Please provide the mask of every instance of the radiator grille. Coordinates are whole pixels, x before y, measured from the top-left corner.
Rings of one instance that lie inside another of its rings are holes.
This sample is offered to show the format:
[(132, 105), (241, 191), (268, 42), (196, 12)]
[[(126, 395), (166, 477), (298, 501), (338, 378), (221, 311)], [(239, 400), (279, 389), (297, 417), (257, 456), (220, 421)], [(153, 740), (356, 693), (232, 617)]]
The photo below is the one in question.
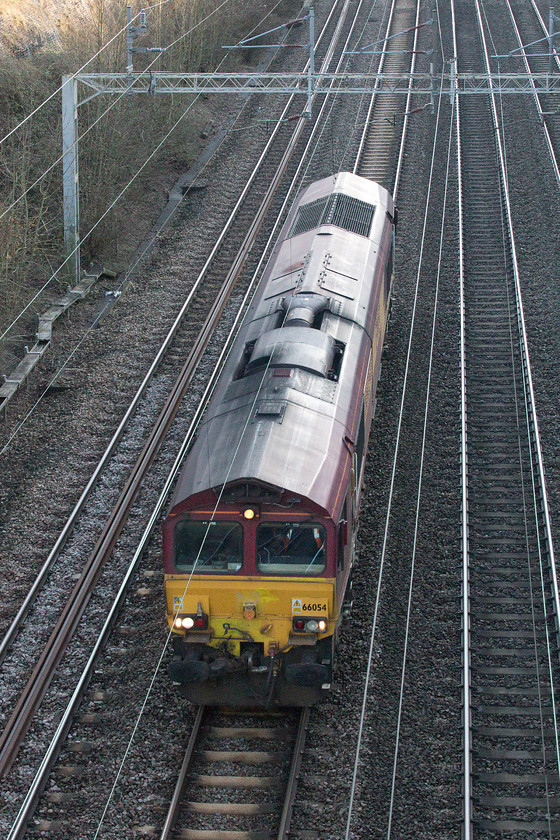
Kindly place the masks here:
[(375, 206), (344, 194), (339, 193), (305, 204), (299, 208), (296, 217), (288, 235), (291, 237), (313, 229), (323, 224), (331, 224), (357, 234), (368, 237), (370, 230), (375, 210)]
[(312, 229), (320, 225), (326, 209), (329, 197), (325, 197), (301, 206), (298, 210), (297, 214), (289, 234), (289, 237), (297, 235)]
[(375, 206), (344, 194), (339, 193), (331, 196), (327, 216), (322, 223), (329, 223), (342, 228), (348, 231), (368, 237), (370, 231), (375, 209)]

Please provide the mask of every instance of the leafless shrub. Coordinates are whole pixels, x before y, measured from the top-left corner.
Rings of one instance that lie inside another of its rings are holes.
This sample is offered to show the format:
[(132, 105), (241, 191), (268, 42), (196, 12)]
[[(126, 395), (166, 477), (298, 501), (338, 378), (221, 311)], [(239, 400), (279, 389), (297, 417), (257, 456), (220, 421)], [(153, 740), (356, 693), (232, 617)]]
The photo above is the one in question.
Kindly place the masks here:
[[(144, 186), (167, 166), (169, 178), (190, 163), (198, 141), (196, 119), (183, 120), (171, 139), (143, 172), (140, 183), (129, 191), (112, 211), (106, 211), (188, 105), (189, 97), (180, 96), (124, 96), (118, 103), (101, 95), (79, 108), (80, 155), (82, 257), (97, 258), (118, 269), (131, 251), (121, 246), (126, 238), (133, 244), (139, 214), (154, 216), (151, 196)], [(64, 259), (62, 228), (62, 167), (60, 162), (42, 177), (61, 154), (61, 104), (59, 93), (0, 147), (0, 216), (0, 260), (0, 329), (4, 328), (38, 285), (43, 284)], [(26, 49), (25, 28), (6, 26), (5, 13), (10, 4), (5, 1), (0, 19), (0, 137), (5, 134), (60, 86), (62, 75), (74, 72), (125, 24), (127, 0), (82, 0), (78, 14), (63, 16), (53, 0), (56, 15), (43, 31), (55, 31), (56, 38), (43, 38), (38, 49)], [(153, 69), (202, 71), (213, 68), (225, 57), (221, 45), (237, 41), (265, 14), (265, 7), (250, 8), (245, 0), (233, 0), (198, 28), (197, 24), (217, 8), (218, 0), (173, 0), (148, 14), (149, 33), (135, 42), (135, 46), (172, 46), (155, 61)], [(121, 35), (87, 67), (92, 72), (122, 72), (126, 65), (125, 39)], [(144, 69), (156, 54), (134, 55), (134, 69)], [(37, 43), (37, 20), (28, 31), (29, 43)], [(57, 283), (65, 285), (68, 277), (61, 270)], [(12, 2), (20, 11), (26, 7), (18, 0)], [(133, 15), (142, 6), (133, 3)], [(230, 61), (240, 61), (239, 52)]]

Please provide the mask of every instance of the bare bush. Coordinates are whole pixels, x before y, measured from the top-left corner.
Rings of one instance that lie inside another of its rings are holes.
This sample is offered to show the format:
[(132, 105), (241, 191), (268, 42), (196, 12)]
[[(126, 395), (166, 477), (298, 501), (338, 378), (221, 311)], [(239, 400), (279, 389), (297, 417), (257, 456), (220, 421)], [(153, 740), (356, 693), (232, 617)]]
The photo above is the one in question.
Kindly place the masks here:
[[(109, 206), (137, 172), (164, 135), (185, 111), (191, 98), (183, 96), (125, 96), (118, 102), (101, 95), (79, 108), (80, 154), (82, 258), (99, 259), (117, 270), (122, 268), (142, 233), (139, 217), (153, 219), (156, 211), (152, 204), (163, 197), (162, 170), (169, 183), (192, 162), (199, 146), (200, 120), (207, 118), (207, 103), (181, 121), (176, 131), (115, 208), (107, 213)], [(46, 177), (40, 177), (61, 155), (61, 102), (59, 93), (0, 147), (0, 215), (7, 211), (0, 221), (0, 329), (4, 329), (20, 308), (63, 262), (62, 209), (62, 167), (59, 162)], [(127, 0), (82, 0), (78, 13), (56, 20), (56, 38), (35, 49), (26, 49), (21, 29), (17, 38), (9, 27), (3, 26), (3, 56), (0, 65), (0, 136), (4, 136), (59, 86), (63, 75), (75, 72), (125, 24)], [(225, 57), (221, 45), (242, 38), (273, 4), (251, 9), (244, 0), (234, 0), (197, 27), (219, 4), (219, 0), (172, 0), (148, 14), (149, 29), (147, 35), (135, 41), (135, 46), (171, 46), (153, 63), (153, 69), (202, 71), (213, 68)], [(122, 34), (87, 67), (90, 72), (122, 72), (126, 65), (126, 43)], [(156, 54), (134, 55), (134, 69), (143, 70)], [(68, 279), (62, 271), (51, 287), (55, 293)], [(228, 62), (241, 60), (238, 52)], [(30, 35), (36, 40), (36, 24)], [(142, 6), (136, 2), (133, 14)], [(97, 224), (92, 235), (86, 233)]]

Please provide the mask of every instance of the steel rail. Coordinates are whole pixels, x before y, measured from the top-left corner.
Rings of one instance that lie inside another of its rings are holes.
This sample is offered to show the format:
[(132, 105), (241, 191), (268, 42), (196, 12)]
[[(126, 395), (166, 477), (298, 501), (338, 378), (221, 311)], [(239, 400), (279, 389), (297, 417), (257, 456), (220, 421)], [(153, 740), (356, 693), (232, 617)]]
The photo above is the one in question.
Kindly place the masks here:
[[(191, 289), (134, 397), (93, 473), (17, 613), (0, 644), (0, 666), (14, 641), (71, 534), (85, 505), (96, 486), (103, 471), (113, 454), (124, 432), (178, 331), (196, 295), (200, 290), (213, 261), (229, 234), (243, 204), (260, 171), (295, 100), (295, 93), (285, 105), (251, 174)], [(334, 3), (317, 40), (317, 45), (321, 44), (338, 6)]]
[[(301, 709), (297, 733), (294, 743), (290, 766), (277, 835), (277, 840), (287, 840), (290, 832), (291, 818), (299, 779), (311, 712), (310, 707)], [(198, 707), (196, 718), (191, 731), (185, 753), (170, 802), (163, 827), (159, 836), (159, 840), (170, 840), (177, 821), (183, 800), (187, 777), (196, 756), (196, 748), (201, 732), (202, 722), (206, 711), (205, 707)]]
[[(460, 382), (461, 404), (461, 508), (462, 580), (461, 587), (462, 609), (462, 724), (463, 758), (463, 840), (472, 840), (472, 776), (471, 767), (472, 759), (470, 693), (471, 683), (470, 654), (469, 559), (468, 461), (467, 451), (468, 425), (466, 387), (467, 374), (466, 365), (464, 268), (465, 264), (465, 256), (463, 206), (463, 188), (461, 162), (462, 158), (461, 141), (461, 125), (458, 90), (455, 90), (454, 102), (457, 161), (458, 211), (459, 245), (459, 296), (460, 318)], [(458, 56), (455, 10), (455, 1), (451, 0), (453, 55)]]
[(405, 140), (407, 136), (413, 91), (413, 87), (412, 76), (415, 72), (416, 68), (419, 32), (418, 26), (420, 19), (420, 3), (418, 3), (416, 14), (416, 26), (412, 50), (412, 58), (410, 70), (411, 78), (408, 92), (405, 104), (405, 115), (402, 128), (402, 141), (400, 145), (392, 193), (396, 202), (398, 192), (404, 159)]
[[(472, 839), (474, 828), (472, 805), (472, 747), (471, 636), (469, 506), (467, 383), (465, 324), (464, 223), (462, 210), (463, 198), (460, 107), (457, 100), (456, 114), (457, 148), (460, 197), (460, 263), (461, 369), (461, 461), (462, 507), (462, 563), (463, 569), (462, 592), (463, 702), (463, 790), (464, 800), (463, 823), (463, 836), (468, 840)], [(504, 220), (507, 230), (509, 255), (511, 263), (524, 386), (527, 417), (533, 428), (532, 441), (536, 455), (531, 454), (531, 470), (536, 469), (541, 495), (554, 605), (555, 626), (558, 633), (560, 608), (544, 471), (534, 396), (525, 323), (509, 193), (505, 155), (500, 133), (496, 131), (496, 144)], [(485, 39), (482, 16), (478, 0), (475, 5), (484, 62), (488, 73), (490, 68), (488, 49)], [(494, 91), (489, 91), (489, 101), (493, 124), (496, 129), (499, 124)], [(452, 2), (454, 50), (457, 56), (456, 24), (454, 6)], [(554, 706), (554, 687), (551, 679), (550, 689)], [(542, 551), (539, 555), (542, 563)]]
[(169, 840), (177, 819), (178, 813), (182, 800), (183, 792), (188, 774), (194, 757), (195, 749), (199, 735), (205, 710), (205, 707), (199, 706), (197, 712), (196, 717), (179, 773), (163, 828), (160, 836), (160, 840)]
[[(386, 92), (380, 89), (376, 82), (370, 101), (363, 131), (353, 168), (355, 174), (367, 174), (363, 170), (363, 157), (368, 144), (372, 142), (371, 137), (373, 133), (371, 125), (374, 110), (378, 100), (378, 96), (382, 97)], [(419, 32), (420, 12), (420, 3), (416, 3), (415, 23), (411, 58), (409, 71), (411, 75), (405, 103), (405, 115), (402, 128), (402, 138), (406, 137), (408, 127), (409, 113), (413, 92), (412, 74), (414, 74), (416, 67)], [(401, 142), (398, 155), (394, 180), (391, 192), (397, 194), (404, 157), (404, 142)], [(398, 3), (392, 3), (386, 31), (386, 39), (389, 37)], [(377, 73), (383, 73), (385, 66), (387, 59), (387, 53), (383, 52)]]
[[(538, 20), (543, 33), (548, 36), (549, 34), (541, 13), (535, 0), (530, 0), (530, 4), (533, 9)], [(557, 69), (560, 69), (560, 58), (557, 49), (553, 46), (553, 56)], [(550, 8), (552, 8), (552, 4), (550, 4)]]
[[(403, 386), (399, 411), (398, 423), (392, 469), (387, 510), (385, 521), (383, 542), (375, 601), (364, 685), (363, 697), (357, 736), (357, 741), (349, 801), (348, 812), (344, 836), (345, 840), (350, 840), (353, 808), (358, 775), (361, 742), (365, 725), (368, 690), (373, 660), (377, 621), (381, 595), (384, 567), (396, 472), (397, 458), (399, 449), (402, 420), (404, 411), (404, 405), (411, 348), (412, 334), (414, 326), (416, 302), (418, 291), (417, 287), (413, 308)], [(400, 178), (408, 127), (408, 119), (403, 124), (398, 160), (397, 175), (395, 182), (394, 201), (397, 202), (400, 183)], [(412, 94), (409, 88), (408, 97)]]
[[(513, 221), (509, 191), (507, 187), (507, 170), (504, 151), (502, 143), (498, 142), (497, 147), (503, 190), (503, 198), (511, 241), (512, 261), (518, 318), (525, 369), (525, 376), (531, 422), (533, 426), (533, 440), (536, 450), (536, 462), (541, 493), (547, 540), (547, 547), (550, 568), (553, 584), (553, 592), (555, 620), (557, 630), (560, 634), (560, 600), (550, 518), (544, 466), (536, 408), (523, 303), (514, 234)], [(490, 92), (490, 98), (495, 125), (497, 123), (497, 109), (495, 97), (495, 92)], [(483, 32), (479, 0), (475, 0), (480, 29)], [(488, 50), (483, 40), (486, 67), (488, 71), (490, 66)]]
[[(544, 465), (536, 407), (522, 295), (513, 228), (513, 221), (508, 187), (505, 154), (502, 142), (497, 142), (506, 213), (510, 232), (518, 322), (520, 333), (520, 343), (523, 360), (525, 385), (527, 390), (527, 410), (529, 421), (532, 426), (532, 441), (536, 450), (535, 456), (537, 470), (538, 486), (542, 496), (542, 504), (546, 533), (546, 552), (548, 556), (548, 566), (552, 581), (552, 590), (554, 606), (553, 612), (557, 635), (560, 637), (560, 594), (552, 535)], [(558, 756), (558, 770), (560, 774), (560, 750), (557, 714), (560, 708), (555, 698), (554, 687), (551, 680), (552, 703), (555, 723), (556, 745)], [(493, 91), (490, 96), (494, 118), (497, 125), (497, 115), (496, 96)], [(486, 69), (490, 69), (489, 53), (483, 38)], [(483, 32), (479, 0), (475, 0), (480, 29)], [(552, 152), (554, 163), (555, 158)]]
[(560, 188), (560, 171), (556, 157), (552, 140), (537, 90), (531, 76), (531, 69), (529, 61), (530, 55), (526, 52), (516, 19), (511, 5), (510, 0), (506, 0), (508, 10), (510, 14), (512, 24), (520, 46), (520, 56), (523, 60), (527, 74), (528, 74), (535, 104), (540, 120), (553, 170), (557, 184)]
[[(373, 91), (371, 96), (365, 121), (365, 126), (368, 126), (371, 122), (376, 96), (381, 84), (380, 77), (383, 72), (387, 58), (387, 53), (384, 49), (382, 53), (377, 71), (378, 77), (375, 82)], [(356, 156), (353, 172), (358, 175), (358, 170), (367, 139), (368, 133), (365, 129), (362, 134)], [(394, 17), (397, 4), (394, 1), (391, 5), (385, 36), (383, 43), (388, 39)], [(419, 4), (417, 4), (417, 20), (419, 12)]]
[(297, 787), (298, 784), (310, 717), (310, 707), (305, 707), (302, 711), (292, 759), (285, 798), (278, 832), (277, 836), (277, 840), (287, 840), (290, 830), (291, 820)]

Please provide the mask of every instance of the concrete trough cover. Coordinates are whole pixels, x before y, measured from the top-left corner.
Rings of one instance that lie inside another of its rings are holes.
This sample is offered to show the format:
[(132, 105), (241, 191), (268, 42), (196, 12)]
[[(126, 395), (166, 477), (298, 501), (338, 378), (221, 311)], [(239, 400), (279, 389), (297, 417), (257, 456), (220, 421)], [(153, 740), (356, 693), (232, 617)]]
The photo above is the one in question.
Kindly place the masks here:
[[(47, 349), (52, 338), (52, 330), (54, 321), (77, 301), (85, 297), (93, 285), (103, 275), (114, 277), (114, 273), (106, 270), (100, 265), (90, 266), (88, 274), (73, 289), (69, 288), (64, 296), (54, 303), (39, 317), (38, 330), (36, 335), (37, 343), (31, 350), (27, 350), (23, 359), (6, 379), (5, 383), (0, 389), (0, 408), (6, 412), (7, 404), (28, 376)], [(54, 391), (63, 390), (68, 386), (54, 385), (48, 388)]]

